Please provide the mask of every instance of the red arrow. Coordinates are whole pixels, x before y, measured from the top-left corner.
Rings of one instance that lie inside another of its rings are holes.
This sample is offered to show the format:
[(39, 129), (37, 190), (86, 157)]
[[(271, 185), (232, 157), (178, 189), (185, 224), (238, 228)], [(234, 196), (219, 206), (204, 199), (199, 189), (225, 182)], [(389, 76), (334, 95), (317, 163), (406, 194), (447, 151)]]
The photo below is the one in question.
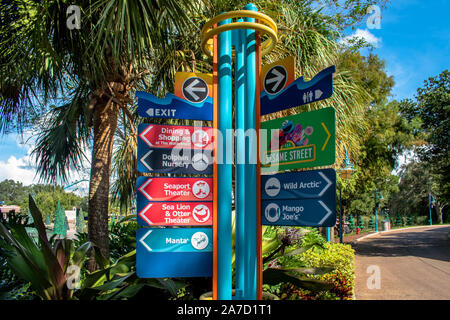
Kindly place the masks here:
[(212, 149), (212, 128), (207, 127), (184, 126), (149, 124), (141, 124), (139, 127), (139, 137), (150, 147), (170, 148), (191, 149)]
[(138, 215), (150, 226), (179, 226), (212, 225), (212, 202), (183, 202), (185, 203), (175, 202), (164, 203), (162, 202), (149, 203)]
[(212, 201), (212, 178), (162, 178), (149, 178), (145, 180), (141, 178), (137, 182), (144, 181), (138, 188), (139, 192), (144, 195), (147, 200), (152, 201)]

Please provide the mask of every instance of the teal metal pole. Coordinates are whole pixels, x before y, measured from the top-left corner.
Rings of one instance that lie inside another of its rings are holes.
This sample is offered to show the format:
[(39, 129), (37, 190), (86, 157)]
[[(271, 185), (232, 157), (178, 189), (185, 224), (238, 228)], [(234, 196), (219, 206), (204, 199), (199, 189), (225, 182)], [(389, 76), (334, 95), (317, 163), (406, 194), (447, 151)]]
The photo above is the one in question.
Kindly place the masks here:
[(429, 209), (430, 221), (430, 225), (432, 225), (432, 217), (431, 202), (432, 202), (431, 199), (432, 195), (431, 197), (431, 193), (429, 193)]
[[(235, 299), (239, 300), (243, 298), (245, 283), (245, 245), (246, 247), (245, 236), (246, 231), (245, 228), (245, 137), (244, 133), (245, 129), (245, 48), (245, 30), (233, 30), (233, 41), (235, 48), (235, 139), (236, 143), (235, 174), (235, 229), (236, 227), (235, 241)], [(244, 20), (240, 19), (236, 22), (241, 22)]]
[(330, 228), (331, 227), (327, 227), (326, 230), (326, 234), (327, 242), (330, 242), (331, 241)]
[[(245, 198), (245, 219), (246, 239), (245, 243), (246, 253), (246, 259), (245, 268), (246, 274), (244, 292), (244, 298), (248, 300), (256, 300), (257, 259), (256, 232), (257, 227), (256, 224), (257, 219), (256, 215), (257, 209), (256, 184), (257, 186), (256, 167), (256, 107), (256, 43), (254, 30), (245, 30), (246, 37), (245, 50), (246, 59), (245, 70), (245, 102), (245, 129), (250, 133), (246, 148), (245, 185), (250, 187), (246, 189)], [(245, 10), (257, 11), (256, 5), (252, 4), (245, 5)], [(245, 22), (255, 22), (254, 18), (245, 18)]]
[(377, 190), (375, 187), (374, 192), (375, 208), (375, 231), (378, 232), (378, 228), (377, 213)]
[[(218, 145), (220, 150), (218, 165), (218, 192), (220, 199), (218, 206), (218, 215), (217, 219), (218, 227), (218, 265), (217, 269), (218, 289), (218, 300), (232, 300), (232, 197), (232, 164), (227, 162), (227, 154), (233, 151), (226, 148), (231, 144), (227, 143), (227, 132), (232, 129), (232, 82), (231, 55), (232, 35), (231, 31), (226, 31), (219, 34), (219, 46), (218, 50), (219, 54), (218, 69), (218, 129), (221, 133), (222, 137), (222, 145)], [(230, 19), (222, 21), (219, 25), (230, 23)]]

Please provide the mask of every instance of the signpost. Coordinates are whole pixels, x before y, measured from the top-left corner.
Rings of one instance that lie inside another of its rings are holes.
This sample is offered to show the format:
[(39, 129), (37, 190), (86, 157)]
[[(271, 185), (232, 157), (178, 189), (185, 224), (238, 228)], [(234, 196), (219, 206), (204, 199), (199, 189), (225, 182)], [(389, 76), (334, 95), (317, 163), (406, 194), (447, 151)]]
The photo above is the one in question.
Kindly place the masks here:
[(143, 278), (187, 277), (207, 277), (212, 275), (212, 228), (178, 228), (150, 229), (142, 228), (137, 230), (136, 267), (138, 277)]
[[(167, 228), (140, 228), (137, 233), (137, 273), (140, 278), (167, 277), (200, 277), (212, 275), (212, 228), (168, 228), (175, 226), (211, 226), (213, 215), (212, 193), (213, 189), (212, 178), (198, 177), (138, 177), (137, 182), (137, 221), (140, 226), (147, 227), (164, 226)], [(138, 128), (137, 168), (139, 172), (148, 173), (195, 174), (212, 174), (212, 156), (213, 142), (212, 128), (206, 127), (152, 124), (141, 124)], [(212, 76), (207, 74), (177, 73), (175, 79), (175, 94), (168, 93), (165, 98), (161, 99), (144, 92), (138, 92), (138, 112), (142, 117), (203, 120), (212, 120), (212, 99), (211, 94)]]
[[(213, 138), (213, 128), (151, 124), (141, 124), (138, 129), (137, 170), (142, 173), (214, 175), (211, 177), (138, 177), (137, 182), (137, 222), (142, 228), (137, 231), (137, 275), (144, 278), (213, 276), (213, 299), (262, 299), (262, 225), (315, 226), (331, 227), (335, 224), (336, 190), (336, 175), (334, 169), (279, 173), (283, 171), (332, 165), (335, 161), (335, 113), (332, 107), (268, 121), (261, 123), (260, 116), (329, 98), (332, 94), (332, 74), (336, 71), (334, 66), (325, 69), (306, 83), (302, 77), (295, 81), (295, 61), (291, 56), (260, 68), (262, 56), (274, 48), (278, 39), (276, 25), (271, 18), (257, 11), (256, 6), (249, 4), (244, 10), (224, 13), (207, 22), (202, 29), (202, 50), (213, 58), (213, 74), (178, 72), (175, 77), (174, 94), (168, 93), (163, 99), (144, 92), (137, 92), (139, 115), (143, 117), (213, 121), (213, 127), (221, 136), (221, 140)], [(232, 295), (232, 203), (233, 159), (235, 164), (235, 213), (236, 217), (235, 252), (235, 296)], [(266, 150), (259, 142), (264, 129), (268, 130)], [(233, 113), (235, 122), (236, 135), (230, 138), (227, 130), (233, 130)], [(246, 138), (247, 130), (257, 133)], [(261, 176), (261, 172), (274, 174)], [(261, 38), (268, 39), (261, 44)]]
[(268, 129), (267, 140), (267, 151), (263, 151), (262, 158), (262, 172), (267, 172), (280, 171), (330, 165), (334, 164), (335, 160), (335, 112), (333, 108), (325, 108), (309, 112), (294, 115), (261, 123), (261, 129)]

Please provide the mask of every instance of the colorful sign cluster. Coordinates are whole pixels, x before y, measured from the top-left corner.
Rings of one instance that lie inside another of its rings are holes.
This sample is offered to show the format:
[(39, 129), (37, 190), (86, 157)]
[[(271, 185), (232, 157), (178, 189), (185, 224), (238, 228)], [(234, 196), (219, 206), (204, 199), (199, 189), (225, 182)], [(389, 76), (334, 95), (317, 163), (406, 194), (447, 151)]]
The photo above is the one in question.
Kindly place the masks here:
[[(140, 176), (137, 180), (137, 222), (142, 228), (137, 231), (137, 275), (142, 278), (165, 277), (195, 277), (212, 275), (212, 223), (213, 209), (212, 202), (213, 185), (211, 177), (169, 177), (165, 176), (151, 177)], [(206, 127), (153, 124), (139, 124), (138, 131), (137, 170), (142, 173), (173, 174), (193, 174), (212, 175), (212, 153), (213, 147), (212, 128)], [(177, 73), (175, 85), (175, 95), (167, 94), (165, 98), (161, 99), (144, 92), (137, 93), (138, 101), (138, 113), (143, 117), (203, 120), (212, 120), (211, 76), (203, 74)]]

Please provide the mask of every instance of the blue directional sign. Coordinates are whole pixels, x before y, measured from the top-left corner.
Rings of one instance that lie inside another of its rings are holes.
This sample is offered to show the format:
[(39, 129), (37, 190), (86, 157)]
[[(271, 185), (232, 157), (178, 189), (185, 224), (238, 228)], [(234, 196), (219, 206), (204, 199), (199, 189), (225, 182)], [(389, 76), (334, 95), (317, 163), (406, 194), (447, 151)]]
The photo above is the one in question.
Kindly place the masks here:
[(261, 200), (284, 199), (301, 199), (326, 198), (331, 194), (335, 194), (336, 190), (336, 173), (334, 169), (320, 169), (322, 170), (317, 170), (293, 172), (270, 175), (261, 175)]
[(290, 226), (333, 227), (336, 222), (336, 216), (335, 201), (333, 207), (323, 201), (324, 200), (314, 199), (304, 199), (302, 200), (284, 200), (262, 201), (261, 211), (262, 217), (261, 221), (263, 225)]
[(184, 119), (199, 120), (212, 121), (213, 117), (213, 101), (211, 97), (206, 97), (201, 102), (195, 103), (189, 101), (178, 97), (170, 93), (166, 94), (165, 98), (159, 98), (149, 93), (139, 91), (135, 93), (138, 98), (138, 112), (139, 116), (144, 117), (174, 119)]
[(336, 173), (334, 169), (323, 169), (321, 170), (303, 171), (261, 176), (261, 194), (262, 204), (261, 208), (262, 224), (266, 225), (291, 226), (315, 226), (330, 227), (335, 225), (336, 219)]
[(138, 148), (137, 153), (138, 159), (137, 168), (139, 172), (150, 173), (168, 173), (191, 174), (213, 174), (213, 165), (212, 150), (181, 149), (151, 148), (140, 139), (138, 139)]
[(265, 115), (287, 109), (326, 99), (332, 96), (333, 90), (333, 86), (332, 75), (336, 70), (335, 66), (331, 66), (318, 73), (314, 78), (307, 82), (305, 82), (303, 76), (297, 79), (284, 89), (275, 94), (271, 94), (265, 91), (261, 92), (260, 100), (261, 106), (261, 115)]
[(137, 251), (136, 264), (137, 274), (139, 278), (189, 277), (203, 277), (212, 276), (212, 264), (213, 260), (212, 239), (212, 228), (180, 228), (146, 229), (142, 228), (137, 230)]

